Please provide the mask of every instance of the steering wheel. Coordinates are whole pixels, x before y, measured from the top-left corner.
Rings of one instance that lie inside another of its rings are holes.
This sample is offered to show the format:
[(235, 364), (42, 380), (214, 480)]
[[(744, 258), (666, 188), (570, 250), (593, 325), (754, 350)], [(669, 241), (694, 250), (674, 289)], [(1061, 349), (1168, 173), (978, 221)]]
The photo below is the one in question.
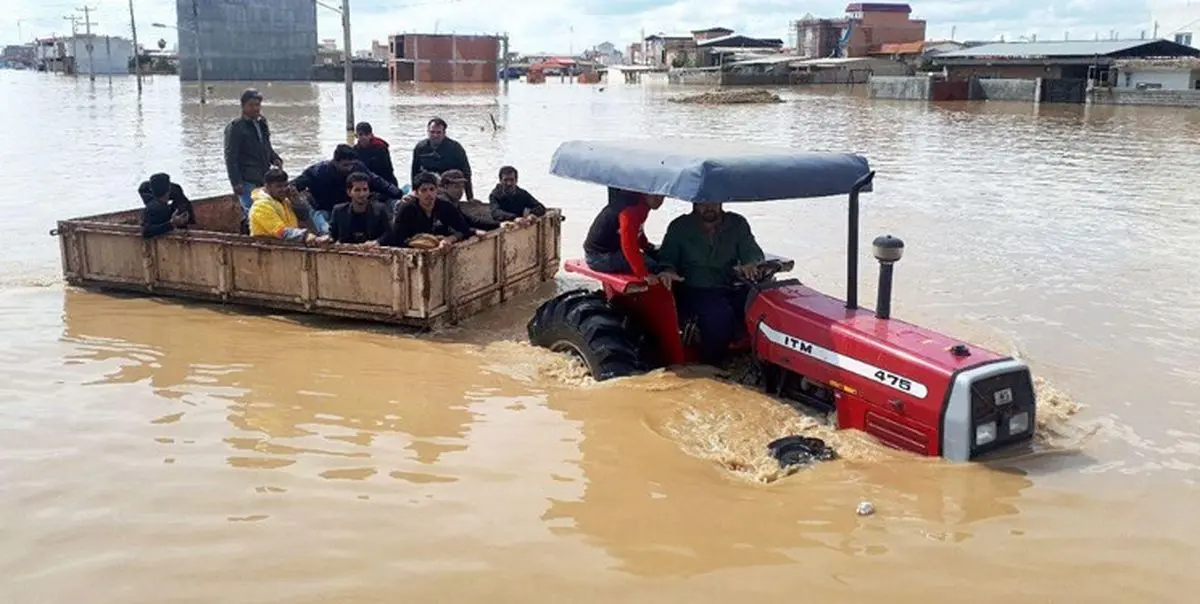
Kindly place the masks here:
[(774, 259), (769, 259), (758, 263), (755, 266), (757, 274), (757, 278), (753, 280), (749, 280), (738, 271), (734, 270), (734, 278), (737, 283), (754, 286), (771, 281), (777, 273), (783, 272), (786, 268), (782, 262)]

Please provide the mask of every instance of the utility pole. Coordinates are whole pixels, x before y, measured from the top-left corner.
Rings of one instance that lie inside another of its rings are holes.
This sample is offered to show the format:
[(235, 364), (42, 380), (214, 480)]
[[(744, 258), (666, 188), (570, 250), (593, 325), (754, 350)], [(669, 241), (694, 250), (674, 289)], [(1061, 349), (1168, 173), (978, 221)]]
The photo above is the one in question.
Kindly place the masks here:
[(346, 135), (348, 144), (353, 144), (355, 139), (354, 103), (353, 90), (353, 72), (350, 19), (350, 5), (349, 0), (342, 0), (341, 12), (344, 42), (344, 70), (346, 113)]
[(193, 26), (192, 32), (194, 36), (194, 40), (196, 55), (197, 78), (200, 91), (200, 104), (206, 104), (206, 93), (203, 75), (203, 58), (201, 53), (200, 32), (200, 22), (198, 16), (198, 11), (197, 0), (192, 0)]
[(85, 33), (87, 37), (87, 43), (86, 48), (88, 56), (89, 66), (89, 80), (95, 82), (94, 55), (94, 46), (91, 31), (90, 11), (96, 9), (86, 6), (75, 10), (85, 13)]
[(506, 94), (508, 92), (509, 84), (509, 80), (510, 60), (509, 55), (510, 51), (509, 42), (509, 36), (508, 32), (504, 32), (502, 39), (502, 50), (503, 82), (503, 89)]
[(138, 46), (138, 41), (136, 23), (134, 15), (134, 7), (133, 0), (129, 0), (130, 23), (131, 25), (133, 49), (138, 94), (141, 95), (143, 91), (143, 82), (142, 75), (141, 58)]
[(111, 36), (106, 35), (106, 55), (108, 63), (108, 66), (106, 70), (108, 73), (108, 79), (110, 87), (112, 82), (112, 64), (111, 41)]

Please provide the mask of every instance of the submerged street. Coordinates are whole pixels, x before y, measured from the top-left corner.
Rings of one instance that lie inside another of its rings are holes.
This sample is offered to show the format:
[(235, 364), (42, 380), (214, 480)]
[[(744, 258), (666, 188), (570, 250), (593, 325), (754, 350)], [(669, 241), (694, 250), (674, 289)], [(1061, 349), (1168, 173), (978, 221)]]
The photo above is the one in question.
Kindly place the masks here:
[[(226, 193), (221, 128), (237, 114), (241, 85), (214, 84), (206, 106), (174, 77), (149, 77), (140, 100), (132, 78), (88, 80), (0, 70), (0, 114), (8, 116), (0, 151), (11, 178), (0, 199), (7, 253), (0, 256), (0, 507), (7, 518), (0, 558), (0, 600), (7, 602), (363, 601), (684, 602), (795, 597), (821, 602), (949, 600), (964, 580), (976, 588), (971, 601), (1188, 602), (1200, 582), (1188, 572), (1200, 562), (1200, 523), (1192, 512), (1200, 470), (1200, 273), (1191, 252), (1200, 246), (1200, 209), (1193, 202), (1192, 177), (1200, 168), (1200, 113), (1186, 109), (869, 101), (861, 90), (778, 90), (785, 104), (686, 106), (665, 99), (690, 90), (662, 85), (511, 84), (508, 89), (358, 84), (356, 114), (389, 143), (398, 173), (404, 173), (429, 118), (438, 115), (469, 154), (481, 198), (503, 164), (519, 168), (521, 186), (563, 213), (563, 256), (578, 257), (587, 226), (606, 198), (602, 188), (548, 175), (550, 155), (564, 140), (687, 137), (865, 154), (878, 176), (862, 202), (860, 300), (873, 307), (877, 269), (866, 244), (878, 234), (902, 236), (907, 248), (896, 268), (892, 315), (1028, 361), (1040, 382), (1038, 454), (995, 464), (952, 465), (884, 449), (851, 432), (837, 433), (763, 395), (693, 370), (594, 384), (564, 359), (525, 344), (525, 323), (553, 286), (434, 336), (413, 337), (391, 328), (154, 298), (97, 294), (63, 286), (57, 239), (47, 235), (58, 220), (139, 207), (136, 186), (154, 172), (167, 172), (194, 199)], [(796, 260), (793, 276), (836, 297), (845, 292), (844, 198), (726, 206), (748, 218), (763, 249)], [(341, 84), (261, 84), (274, 144), (290, 173), (328, 156), (345, 135)], [(781, 478), (765, 444), (797, 432), (826, 439), (842, 457)], [(646, 226), (653, 241), (688, 206), (668, 199)], [(861, 501), (873, 503), (874, 516), (855, 515)], [(580, 284), (560, 273), (558, 289)]]

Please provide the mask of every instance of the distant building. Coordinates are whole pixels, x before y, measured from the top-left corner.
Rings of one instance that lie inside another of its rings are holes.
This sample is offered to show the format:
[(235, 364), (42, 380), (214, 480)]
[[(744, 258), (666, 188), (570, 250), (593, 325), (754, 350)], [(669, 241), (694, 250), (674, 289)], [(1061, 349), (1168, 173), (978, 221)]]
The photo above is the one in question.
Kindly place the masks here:
[(175, 0), (179, 40), (180, 80), (196, 81), (196, 54), (198, 50), (202, 59), (205, 80), (281, 81), (294, 80), (311, 81), (318, 48), (316, 4), (311, 0), (255, 0), (251, 2), (231, 2), (227, 0)]
[(13, 45), (5, 46), (0, 56), (0, 60), (23, 63), (32, 63), (34, 59), (35, 44), (23, 44), (21, 45)]
[(1186, 46), (1200, 47), (1200, 1), (1194, 0), (1148, 0), (1154, 26), (1154, 37), (1167, 39)]
[(1100, 85), (1112, 85), (1114, 78), (1111, 72), (1118, 61), (1130, 59), (1171, 59), (1200, 56), (1200, 49), (1182, 45), (1168, 40), (1113, 40), (1085, 41), (1049, 41), (989, 44), (941, 54), (932, 58), (934, 65), (943, 67), (949, 80), (966, 80), (972, 78), (1068, 79), (1087, 80)]
[(118, 37), (80, 34), (80, 35), (38, 40), (33, 52), (35, 61), (41, 69), (52, 72), (86, 75), (126, 75), (131, 73), (130, 64), (134, 54), (132, 40)]
[(816, 18), (809, 15), (793, 23), (796, 39), (797, 54), (803, 57), (863, 57), (879, 52), (883, 45), (920, 42), (925, 41), (926, 21), (911, 18), (911, 6), (905, 3), (873, 3), (857, 2), (848, 4), (845, 9), (845, 16), (838, 18)]
[(1171, 59), (1124, 59), (1113, 62), (1114, 77), (1112, 79), (1114, 87), (1144, 90), (1149, 89), (1176, 90), (1200, 90), (1200, 59), (1191, 57)]
[(694, 62), (696, 53), (696, 42), (694, 36), (670, 36), (660, 33), (646, 37), (643, 42), (645, 64), (656, 67), (686, 66)]
[(755, 38), (747, 36), (734, 34), (730, 34), (722, 36), (704, 39), (697, 42), (697, 67), (713, 67), (727, 64), (736, 57), (748, 55), (763, 55), (778, 54), (784, 45), (783, 40), (772, 38)]
[(344, 52), (339, 48), (336, 39), (322, 39), (317, 48), (316, 60), (315, 63), (319, 65), (331, 65), (344, 63)]
[(636, 42), (629, 45), (627, 49), (627, 59), (629, 65), (640, 65), (644, 64), (645, 59), (643, 51), (643, 44), (640, 42)]
[(371, 58), (385, 62), (388, 61), (389, 55), (389, 45), (373, 39), (369, 54)]
[(592, 49), (583, 53), (583, 58), (605, 66), (622, 64), (625, 61), (622, 52), (616, 49), (615, 45), (609, 42), (603, 42)]
[(491, 35), (423, 34), (401, 34), (389, 36), (389, 79), (394, 82), (492, 83), (497, 82), (501, 63), (503, 37)]

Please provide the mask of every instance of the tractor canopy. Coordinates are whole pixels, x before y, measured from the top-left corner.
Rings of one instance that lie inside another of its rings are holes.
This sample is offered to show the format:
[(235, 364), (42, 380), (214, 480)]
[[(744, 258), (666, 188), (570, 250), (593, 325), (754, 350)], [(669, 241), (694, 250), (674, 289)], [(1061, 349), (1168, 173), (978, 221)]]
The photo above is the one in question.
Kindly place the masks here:
[(846, 195), (871, 190), (870, 167), (865, 156), (847, 153), (810, 153), (709, 139), (657, 139), (641, 141), (568, 141), (561, 144), (552, 157), (550, 174), (614, 188), (658, 195), (695, 203), (750, 202)]

